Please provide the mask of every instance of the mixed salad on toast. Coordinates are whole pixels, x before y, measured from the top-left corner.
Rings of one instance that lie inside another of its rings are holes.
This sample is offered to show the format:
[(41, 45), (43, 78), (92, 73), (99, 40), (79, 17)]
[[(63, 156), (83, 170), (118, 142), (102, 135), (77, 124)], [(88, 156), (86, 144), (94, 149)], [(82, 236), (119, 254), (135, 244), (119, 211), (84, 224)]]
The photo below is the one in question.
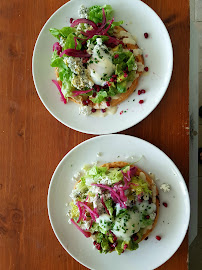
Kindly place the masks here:
[(53, 44), (53, 52), (51, 62), (51, 66), (55, 68), (56, 76), (57, 80), (53, 80), (60, 92), (62, 101), (66, 104), (69, 99), (80, 105), (80, 112), (86, 116), (99, 110), (104, 113), (110, 108), (115, 106), (127, 99), (133, 92), (137, 86), (140, 77), (144, 69), (144, 60), (142, 54), (142, 50), (138, 47), (135, 37), (122, 27), (123, 21), (115, 22), (113, 15), (113, 8), (109, 5), (100, 6), (96, 5), (88, 8), (81, 5), (79, 12), (80, 19), (70, 19), (70, 26), (65, 26), (61, 29), (51, 28), (50, 31), (53, 36), (59, 40)]

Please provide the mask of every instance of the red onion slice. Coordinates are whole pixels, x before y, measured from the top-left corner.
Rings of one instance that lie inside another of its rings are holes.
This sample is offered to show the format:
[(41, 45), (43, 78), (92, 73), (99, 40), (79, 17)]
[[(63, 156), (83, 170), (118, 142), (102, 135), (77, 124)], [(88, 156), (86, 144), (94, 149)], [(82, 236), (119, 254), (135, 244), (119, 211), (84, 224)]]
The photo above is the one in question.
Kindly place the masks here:
[(97, 28), (96, 22), (95, 24), (93, 21), (83, 18), (79, 19), (78, 19), (74, 21), (71, 25), (71, 27), (73, 27), (79, 24), (80, 23), (85, 23), (91, 25), (94, 29), (98, 29)]
[(72, 96), (76, 96), (87, 93), (93, 90), (93, 88), (91, 89), (86, 90), (82, 91), (77, 90), (79, 91), (72, 91), (74, 92), (71, 92), (75, 94)]
[(91, 235), (91, 233), (89, 232), (87, 232), (83, 230), (77, 225), (73, 219), (71, 219), (71, 221), (77, 228), (80, 232), (84, 234), (85, 237), (89, 238)]
[(64, 54), (65, 54), (69, 56), (77, 57), (81, 57), (81, 58), (85, 57), (89, 57), (92, 56), (85, 51), (78, 50), (74, 49), (67, 49), (63, 51), (60, 55), (61, 58)]
[(53, 45), (53, 51), (56, 50), (58, 55), (62, 52), (62, 48), (60, 44), (58, 43), (60, 42), (55, 42)]
[(67, 101), (64, 96), (61, 90), (61, 88), (58, 82), (59, 81), (53, 80), (52, 81), (57, 87), (60, 93), (61, 97), (61, 99), (64, 103), (65, 105), (67, 102)]

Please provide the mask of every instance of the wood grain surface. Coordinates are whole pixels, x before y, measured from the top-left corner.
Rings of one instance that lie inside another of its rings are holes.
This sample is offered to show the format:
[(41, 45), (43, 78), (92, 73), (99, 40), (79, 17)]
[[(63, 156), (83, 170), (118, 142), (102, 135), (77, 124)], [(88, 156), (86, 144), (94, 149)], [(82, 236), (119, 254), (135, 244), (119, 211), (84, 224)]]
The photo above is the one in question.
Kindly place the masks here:
[[(54, 11), (60, 7), (66, 1), (44, 0), (0, 0), (0, 7), (0, 128), (0, 270), (33, 270), (37, 269), (60, 270), (66, 269), (71, 270), (86, 269), (67, 254), (57, 240), (50, 226), (47, 211), (47, 194), (50, 178), (58, 163), (67, 152), (81, 142), (92, 137), (67, 128), (51, 116), (42, 104), (36, 92), (32, 79), (31, 64), (34, 45), (39, 32), (46, 21)], [(189, 0), (148, 0), (144, 2), (154, 9), (164, 22), (170, 34), (174, 51), (174, 66), (172, 78), (168, 89), (163, 99), (156, 109), (144, 120), (137, 125), (121, 133), (136, 136), (151, 142), (165, 152), (177, 165), (188, 184), (189, 152), (189, 134), (188, 130), (189, 124), (188, 99), (189, 65)], [(158, 269), (165, 270), (187, 270), (188, 242), (186, 237), (181, 246), (171, 259)]]

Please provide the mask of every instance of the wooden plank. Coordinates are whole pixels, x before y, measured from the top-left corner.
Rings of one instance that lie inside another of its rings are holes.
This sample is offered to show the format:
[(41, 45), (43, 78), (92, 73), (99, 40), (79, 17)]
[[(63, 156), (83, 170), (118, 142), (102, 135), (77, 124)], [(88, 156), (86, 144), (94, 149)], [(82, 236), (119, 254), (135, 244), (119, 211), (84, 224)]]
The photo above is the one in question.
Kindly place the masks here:
[[(80, 270), (87, 269), (78, 263), (65, 252), (58, 242), (51, 228), (47, 213), (46, 201), (49, 182), (54, 169), (64, 155), (76, 145), (92, 136), (74, 131), (62, 125), (50, 115), (42, 104), (38, 97), (33, 84), (31, 72), (31, 60), (34, 44), (37, 36), (43, 25), (53, 12), (62, 5), (65, 1), (46, 0), (42, 1), (8, 0), (0, 0), (0, 74), (1, 78), (0, 99), (0, 194), (1, 201), (0, 208), (0, 262), (2, 270), (13, 269), (59, 269)], [(157, 12), (166, 25), (170, 34), (174, 50), (174, 69), (170, 85), (163, 99), (156, 109), (143, 121), (134, 127), (121, 133), (137, 136), (154, 144), (165, 152), (177, 165), (188, 184), (189, 152), (189, 135), (187, 129), (189, 125), (188, 102), (189, 55), (189, 0), (183, 0), (147, 0), (146, 3)], [(188, 243), (186, 238), (181, 246), (172, 258), (158, 269), (165, 270), (187, 270)]]

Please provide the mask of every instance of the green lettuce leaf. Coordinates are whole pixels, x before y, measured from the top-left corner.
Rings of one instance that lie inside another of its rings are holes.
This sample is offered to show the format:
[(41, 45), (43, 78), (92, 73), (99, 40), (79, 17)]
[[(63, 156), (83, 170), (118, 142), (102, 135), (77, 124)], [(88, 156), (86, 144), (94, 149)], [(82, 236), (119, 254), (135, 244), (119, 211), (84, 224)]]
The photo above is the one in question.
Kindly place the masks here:
[(127, 88), (126, 90), (127, 81), (125, 79), (125, 81), (118, 83), (117, 84), (117, 89), (118, 93), (122, 93), (126, 92)]
[(62, 82), (62, 86), (61, 90), (65, 98), (67, 98), (71, 96), (72, 94), (73, 86), (72, 88), (71, 82), (72, 74), (71, 70), (67, 67), (66, 71), (65, 69), (59, 69), (59, 77)]
[(149, 188), (149, 187), (148, 183), (140, 178), (141, 177), (135, 176), (137, 177), (132, 177), (132, 178), (131, 182), (137, 184), (137, 186), (132, 186), (132, 188), (136, 193), (138, 195), (142, 193), (151, 194), (152, 194), (152, 192)]
[(111, 216), (113, 215), (113, 211), (115, 210), (113, 210), (112, 201), (113, 203), (112, 199), (109, 199), (105, 201), (105, 204)]
[(99, 91), (96, 96), (97, 97), (93, 98), (91, 96), (90, 100), (91, 99), (93, 103), (100, 103), (104, 100), (106, 100), (104, 99), (108, 96), (106, 91)]
[(112, 168), (114, 169), (109, 169), (107, 176), (112, 182), (113, 184), (118, 182), (122, 180), (123, 180), (123, 175), (121, 171), (122, 170), (120, 170), (117, 168)]
[[(64, 50), (69, 49), (74, 49), (75, 47), (75, 42), (74, 37), (76, 36), (72, 34), (74, 33), (70, 33), (66, 39), (64, 47)], [(78, 39), (77, 41), (77, 45), (76, 49), (79, 50), (80, 50), (82, 46), (80, 41)]]
[(51, 34), (59, 40), (60, 40), (60, 36), (64, 37), (62, 38), (67, 38), (67, 37), (70, 33), (74, 33), (76, 31), (75, 28), (69, 27), (63, 27), (62, 29), (50, 28), (49, 30)]
[(113, 10), (111, 6), (112, 5), (107, 5), (101, 6), (95, 5), (89, 8), (89, 10), (88, 19), (94, 21), (96, 23), (101, 23), (102, 21), (103, 16), (102, 12), (102, 8), (104, 8), (106, 16), (106, 18), (107, 22), (110, 18), (111, 20)]
[(128, 71), (132, 71), (134, 67), (135, 68), (136, 67), (134, 55), (132, 54), (127, 62), (128, 70)]
[(101, 38), (103, 43), (109, 39), (109, 37), (107, 36), (98, 35), (94, 35), (93, 37), (89, 39), (90, 42), (94, 44), (96, 44), (96, 40), (97, 38)]
[(51, 62), (51, 66), (54, 67), (58, 67), (63, 69), (67, 69), (67, 67), (63, 60), (64, 60), (64, 58), (59, 56), (60, 55), (58, 55), (56, 50), (55, 49), (52, 55)]

